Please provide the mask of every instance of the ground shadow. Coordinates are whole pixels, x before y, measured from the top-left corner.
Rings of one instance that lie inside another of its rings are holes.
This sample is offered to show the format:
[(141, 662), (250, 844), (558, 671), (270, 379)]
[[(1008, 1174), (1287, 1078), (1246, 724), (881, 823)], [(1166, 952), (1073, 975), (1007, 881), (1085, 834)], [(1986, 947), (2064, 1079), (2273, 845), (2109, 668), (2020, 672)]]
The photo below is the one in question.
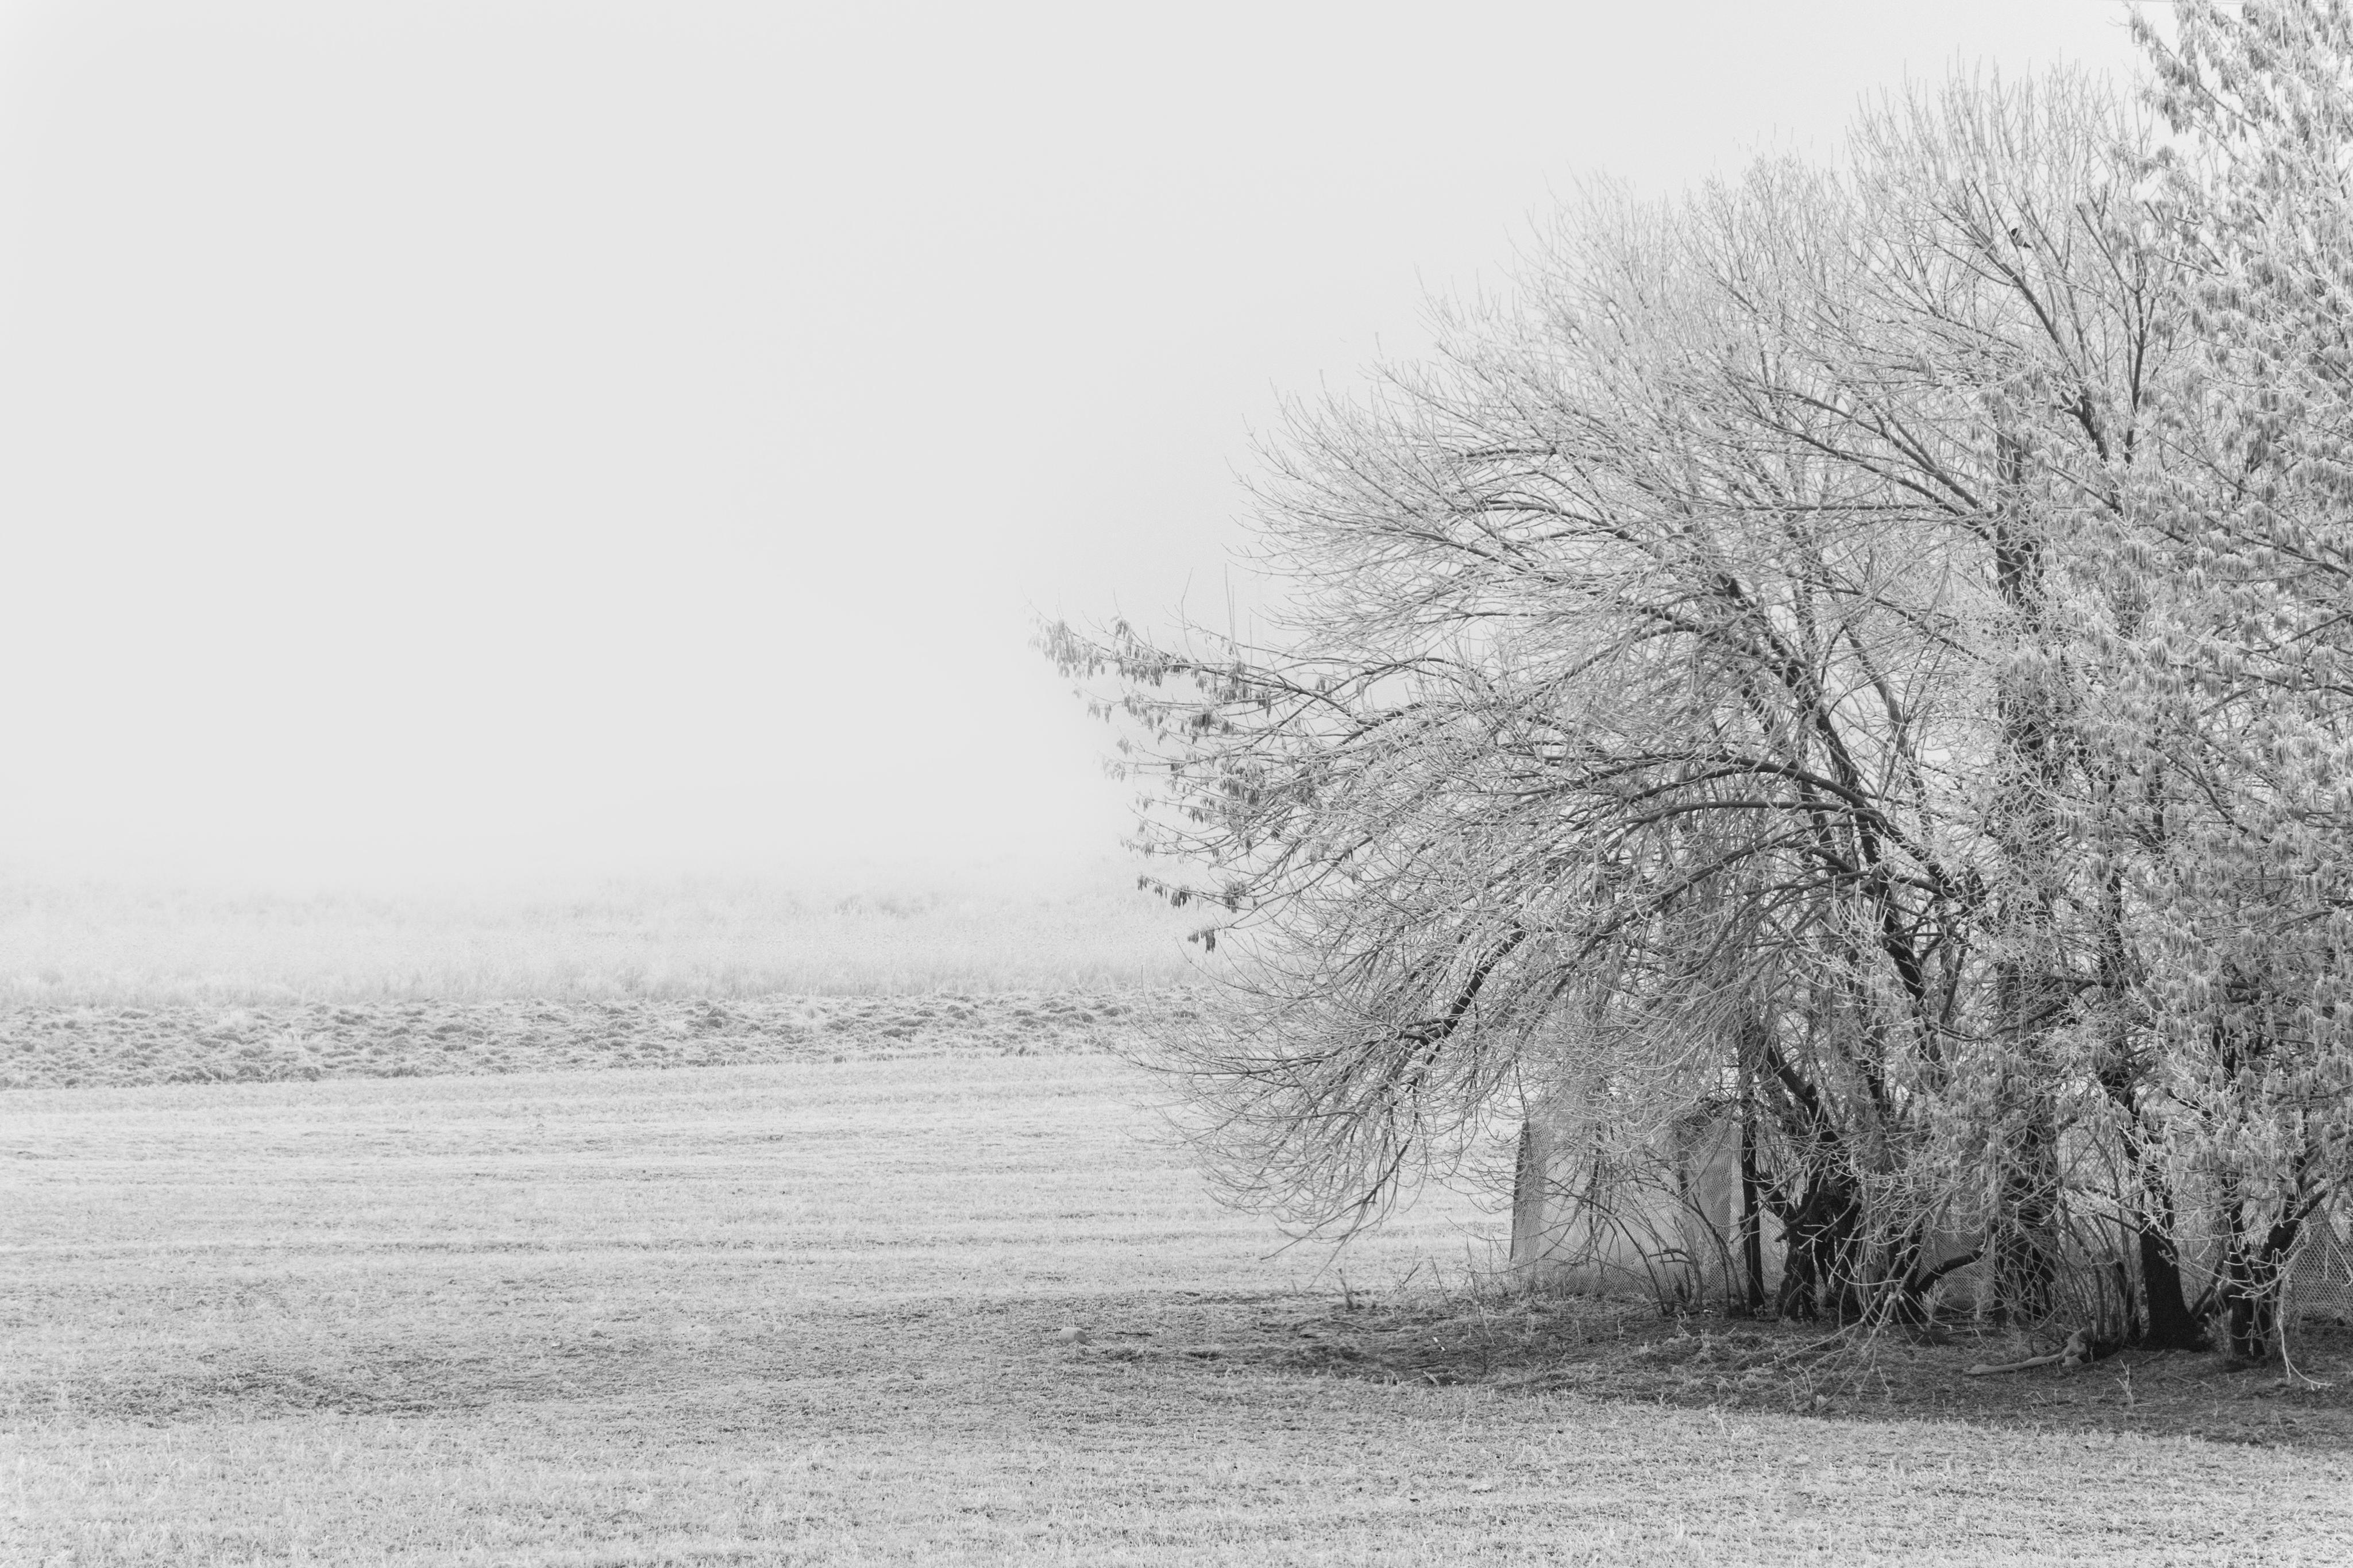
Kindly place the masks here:
[(2215, 1354), (2124, 1351), (2086, 1365), (1971, 1375), (1969, 1367), (2008, 1362), (2039, 1348), (2030, 1340), (1963, 1331), (1827, 1332), (1820, 1325), (1705, 1316), (1665, 1316), (1645, 1301), (1521, 1294), (1483, 1298), (1432, 1295), (1420, 1297), (1164, 1303), (1108, 1320), (1071, 1351), (1091, 1358), (1258, 1368), (1291, 1374), (1434, 1384), (1482, 1384), (1520, 1393), (1564, 1392), (1615, 1402), (1877, 1419), (1926, 1418), (2057, 1430), (2096, 1430), (2353, 1450), (2353, 1331), (2331, 1324), (2305, 1324), (2293, 1342), (2299, 1378), (2289, 1380), (2277, 1362), (2248, 1366)]

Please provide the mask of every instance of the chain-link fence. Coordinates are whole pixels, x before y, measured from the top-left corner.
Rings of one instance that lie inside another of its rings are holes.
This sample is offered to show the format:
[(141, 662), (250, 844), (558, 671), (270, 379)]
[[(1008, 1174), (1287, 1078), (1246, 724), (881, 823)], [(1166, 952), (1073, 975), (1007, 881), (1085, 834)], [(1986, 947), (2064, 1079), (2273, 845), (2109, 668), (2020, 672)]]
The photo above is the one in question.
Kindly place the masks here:
[(2353, 1327), (2353, 1205), (2340, 1205), (2311, 1220), (2292, 1259), (2284, 1304), (2285, 1314), (2293, 1320), (2320, 1320)]

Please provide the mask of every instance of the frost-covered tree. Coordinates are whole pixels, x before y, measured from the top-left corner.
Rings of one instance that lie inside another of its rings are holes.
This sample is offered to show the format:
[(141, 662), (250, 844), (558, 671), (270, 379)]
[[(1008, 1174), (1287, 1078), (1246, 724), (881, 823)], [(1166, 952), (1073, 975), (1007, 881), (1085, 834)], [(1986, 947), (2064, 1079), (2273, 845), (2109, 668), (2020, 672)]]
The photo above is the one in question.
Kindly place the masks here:
[(2146, 611), (2117, 637), (2119, 679), (2108, 726), (2129, 787), (2147, 805), (2148, 830), (2122, 844), (2136, 898), (2147, 910), (2146, 1016), (2152, 1056), (2163, 1064), (2168, 1155), (2214, 1212), (2224, 1251), (2218, 1296), (2242, 1353), (2263, 1347), (2279, 1267), (2306, 1222), (2344, 1186), (2353, 1113), (2353, 15), (2335, 0), (2221, 6), (2192, 0), (2180, 6), (2173, 43), (2140, 29), (2156, 77), (2149, 95), (2175, 134), (2142, 164), (2153, 237), (2187, 278), (2184, 384), (2157, 434), (2163, 461), (2149, 468), (2111, 566)]
[(2334, 424), (2275, 407), (2279, 363), (2309, 361), (2297, 410), (2337, 394), (2322, 245), (2243, 196), (2251, 158), (2318, 236), (2341, 161), (2295, 126), (2345, 82), (2337, 10), (2306, 5), (2285, 56), (2277, 15), (2190, 6), (2172, 50), (2153, 44), (2168, 142), (2084, 80), (1957, 85), (1870, 116), (1835, 174), (1784, 162), (1664, 205), (1599, 197), (1563, 219), (1511, 295), (1443, 311), (1433, 358), (1384, 369), (1366, 395), (1295, 410), (1259, 482), (1256, 540), (1282, 605), (1265, 639), (1049, 629), (1048, 648), (1124, 727), (1125, 768), (1152, 781), (1140, 843), (1171, 860), (1164, 892), (1215, 904), (1229, 1004), (1220, 1025), (1171, 1044), (1236, 1193), (1312, 1222), (1357, 1222), (1533, 1095), (1582, 1105), (1596, 1150), (1623, 1150), (1737, 1098), (1761, 1110), (1759, 1180), (1786, 1239), (1785, 1308), (1916, 1311), (1938, 1232), (1979, 1237), (2005, 1310), (2039, 1317), (2114, 1237), (2129, 1247), (2123, 1331), (2168, 1344), (2196, 1342), (2184, 1227), (2204, 1215), (2223, 1232), (2219, 1299), (2252, 1345), (2279, 1255), (2342, 1167), (2337, 867), (2336, 579)]

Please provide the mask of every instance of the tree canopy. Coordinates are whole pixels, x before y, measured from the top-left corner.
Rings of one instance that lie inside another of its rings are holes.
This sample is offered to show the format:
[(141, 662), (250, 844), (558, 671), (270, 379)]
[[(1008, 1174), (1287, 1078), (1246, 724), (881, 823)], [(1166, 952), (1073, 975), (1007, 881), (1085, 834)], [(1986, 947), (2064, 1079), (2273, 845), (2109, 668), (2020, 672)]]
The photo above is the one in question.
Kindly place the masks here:
[(2353, 1169), (2352, 928), (2353, 634), (2353, 247), (2344, 243), (2353, 148), (2353, 18), (2337, 0), (2221, 6), (2187, 0), (2171, 41), (2140, 29), (2148, 70), (2136, 101), (2085, 78), (1960, 79), (1866, 114), (1835, 168), (1781, 159), (1667, 203), (1598, 194), (1562, 214), (1506, 296), (1442, 308), (1432, 356), (1380, 367), (1367, 391), (1293, 408), (1253, 488), (1258, 563), (1281, 595), (1270, 637), (1049, 626), (1046, 649), (1121, 729), (1122, 771), (1148, 784), (1136, 842), (1168, 866), (1158, 889), (1210, 907), (1229, 1004), (1214, 1026), (1170, 1045), (1236, 1192), (1311, 1223), (1356, 1223), (1532, 1097), (1583, 1107), (1597, 1142), (1631, 1140), (1740, 1097), (1761, 1118), (1763, 1178), (1804, 1310), (1916, 1311), (1938, 1233), (1973, 1236), (2008, 1311), (2042, 1315), (2083, 1269), (2115, 1260), (2132, 1334), (2189, 1343), (2211, 1309), (2243, 1349), (2263, 1343), (2282, 1260)]

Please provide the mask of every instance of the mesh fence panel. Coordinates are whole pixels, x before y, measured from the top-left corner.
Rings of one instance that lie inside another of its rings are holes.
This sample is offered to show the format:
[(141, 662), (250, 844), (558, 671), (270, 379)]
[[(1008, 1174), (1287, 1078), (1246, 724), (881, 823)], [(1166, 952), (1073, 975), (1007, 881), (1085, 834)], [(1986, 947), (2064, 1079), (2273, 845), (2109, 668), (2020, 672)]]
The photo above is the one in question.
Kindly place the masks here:
[(2284, 1304), (2287, 1315), (2296, 1319), (2321, 1319), (2353, 1325), (2353, 1206), (2339, 1205), (2334, 1210), (2315, 1217), (2296, 1251), (2290, 1270)]

